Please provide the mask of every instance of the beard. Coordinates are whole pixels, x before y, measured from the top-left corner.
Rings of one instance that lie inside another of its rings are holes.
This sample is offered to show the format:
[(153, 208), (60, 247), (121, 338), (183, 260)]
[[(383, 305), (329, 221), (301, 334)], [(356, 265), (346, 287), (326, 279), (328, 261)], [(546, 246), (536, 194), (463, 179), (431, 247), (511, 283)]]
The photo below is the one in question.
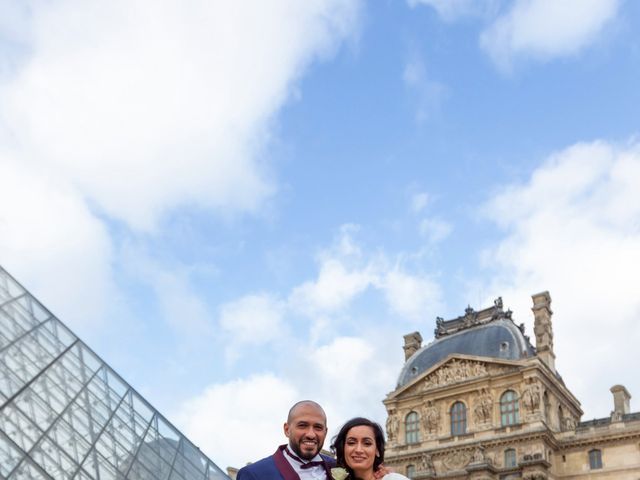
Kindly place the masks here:
[(296, 443), (292, 442), (291, 441), (289, 445), (292, 451), (300, 458), (304, 460), (310, 460), (316, 456), (320, 451), (321, 447), (316, 443), (315, 447), (312, 452), (308, 450), (303, 450), (301, 443), (305, 440), (301, 439), (300, 441)]

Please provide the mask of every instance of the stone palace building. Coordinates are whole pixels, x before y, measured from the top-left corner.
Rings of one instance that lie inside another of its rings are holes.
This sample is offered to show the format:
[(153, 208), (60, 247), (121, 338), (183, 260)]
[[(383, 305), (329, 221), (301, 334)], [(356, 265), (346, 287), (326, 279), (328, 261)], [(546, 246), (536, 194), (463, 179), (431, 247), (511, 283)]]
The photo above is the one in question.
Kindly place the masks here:
[(640, 412), (630, 413), (630, 394), (623, 385), (612, 386), (613, 410), (609, 417), (583, 422), (580, 402), (565, 385), (555, 366), (551, 302), (549, 292), (533, 295), (535, 348), (525, 334), (523, 325), (515, 325), (509, 310), (505, 311), (501, 299), (497, 299), (492, 307), (479, 311), (467, 308), (463, 316), (450, 320), (436, 319), (435, 340), (423, 347), (421, 333), (415, 332), (404, 336), (405, 363), (396, 387), (384, 401), (388, 414), (386, 425), (388, 441), (385, 463), (415, 480), (444, 479), (498, 480), (593, 479), (640, 480)]

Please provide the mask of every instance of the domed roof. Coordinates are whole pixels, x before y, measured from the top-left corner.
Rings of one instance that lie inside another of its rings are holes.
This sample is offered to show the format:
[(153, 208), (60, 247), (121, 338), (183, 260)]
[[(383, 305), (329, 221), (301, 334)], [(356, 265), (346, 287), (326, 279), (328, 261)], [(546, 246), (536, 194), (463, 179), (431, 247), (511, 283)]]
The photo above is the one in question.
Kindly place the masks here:
[(398, 388), (407, 384), (451, 354), (461, 354), (496, 358), (506, 360), (514, 360), (535, 356), (535, 350), (525, 335), (523, 326), (516, 326), (511, 318), (511, 311), (502, 312), (502, 301), (498, 298), (493, 307), (477, 312), (470, 308), (466, 309), (464, 316), (452, 320), (444, 321), (441, 317), (437, 319), (436, 337), (434, 341), (415, 352), (406, 362), (400, 374), (398, 381)]

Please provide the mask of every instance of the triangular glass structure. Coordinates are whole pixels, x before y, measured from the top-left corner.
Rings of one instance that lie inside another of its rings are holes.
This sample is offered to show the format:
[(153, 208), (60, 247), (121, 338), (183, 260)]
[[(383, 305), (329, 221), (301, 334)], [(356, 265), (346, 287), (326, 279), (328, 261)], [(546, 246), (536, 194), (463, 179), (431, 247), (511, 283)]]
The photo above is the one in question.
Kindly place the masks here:
[(175, 428), (113, 370), (6, 272), (0, 266), (0, 479), (17, 480), (73, 479), (84, 480), (193, 480), (228, 480), (228, 476)]

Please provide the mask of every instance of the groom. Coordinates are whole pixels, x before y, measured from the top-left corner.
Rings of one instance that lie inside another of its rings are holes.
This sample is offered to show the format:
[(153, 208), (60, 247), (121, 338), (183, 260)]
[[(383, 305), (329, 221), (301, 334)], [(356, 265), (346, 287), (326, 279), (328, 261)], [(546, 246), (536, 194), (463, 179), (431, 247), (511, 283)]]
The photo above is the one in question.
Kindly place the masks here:
[(238, 472), (236, 480), (331, 480), (330, 469), (335, 466), (335, 461), (330, 457), (320, 454), (327, 432), (326, 416), (324, 411), (318, 403), (310, 400), (304, 400), (293, 405), (290, 410), (284, 428), (284, 434), (289, 440), (288, 445), (281, 445), (273, 455), (241, 468)]

